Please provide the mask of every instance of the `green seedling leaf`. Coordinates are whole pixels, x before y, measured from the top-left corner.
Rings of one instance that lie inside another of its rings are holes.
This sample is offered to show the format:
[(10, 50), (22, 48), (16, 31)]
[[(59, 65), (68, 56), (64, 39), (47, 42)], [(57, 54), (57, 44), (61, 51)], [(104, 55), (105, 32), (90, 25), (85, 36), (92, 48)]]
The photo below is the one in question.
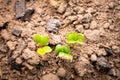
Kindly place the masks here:
[(36, 43), (40, 43), (41, 41), (41, 36), (38, 34), (34, 34), (34, 40)]
[(56, 46), (55, 51), (57, 55), (61, 52), (68, 53), (70, 52), (70, 47), (68, 46), (63, 46), (59, 44), (59, 45)]
[(48, 36), (41, 36), (41, 42), (38, 44), (43, 45), (47, 45), (49, 41), (49, 40)]
[(42, 56), (43, 56), (47, 53), (51, 52), (53, 50), (48, 46), (46, 46), (42, 48), (38, 48), (37, 53)]
[(42, 48), (38, 48), (37, 51), (38, 54), (42, 56), (44, 56), (46, 53), (44, 49)]
[(77, 34), (78, 38), (78, 43), (80, 44), (84, 44), (84, 42), (85, 36), (81, 33), (79, 33)]
[(74, 44), (84, 44), (84, 38), (85, 38), (83, 34), (81, 33), (69, 32), (71, 33), (68, 33), (66, 37), (67, 41), (67, 43)]
[(47, 45), (49, 41), (49, 37), (47, 36), (42, 36), (38, 34), (34, 34), (34, 41), (40, 45), (43, 46), (43, 45)]
[(60, 52), (58, 56), (59, 57), (63, 59), (64, 59), (72, 61), (73, 60), (73, 56), (69, 53), (67, 54), (63, 52)]
[(43, 50), (47, 53), (51, 52), (52, 50), (49, 46), (45, 46), (44, 48), (43, 46)]

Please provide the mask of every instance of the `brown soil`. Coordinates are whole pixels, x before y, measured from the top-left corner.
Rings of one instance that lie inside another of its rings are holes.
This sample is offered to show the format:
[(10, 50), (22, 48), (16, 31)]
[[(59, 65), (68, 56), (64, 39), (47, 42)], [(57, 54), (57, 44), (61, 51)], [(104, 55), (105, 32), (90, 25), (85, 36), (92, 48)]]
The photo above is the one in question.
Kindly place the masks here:
[[(15, 8), (15, 4), (17, 0), (0, 0), (0, 80), (120, 80), (120, 0), (66, 0), (56, 6), (50, 4), (49, 0), (25, 0), (26, 10), (27, 17), (21, 16), (24, 18), (16, 18)], [(63, 60), (57, 57), (54, 51), (55, 45), (59, 43), (65, 44), (65, 35), (71, 31), (80, 32), (86, 35), (85, 44), (83, 45), (79, 45), (71, 49), (71, 53), (73, 56), (73, 60), (72, 62), (65, 60)], [(34, 43), (33, 38), (33, 33), (38, 33), (42, 35), (49, 35), (50, 39), (50, 45), (54, 50), (50, 53), (46, 54), (44, 61), (36, 52), (38, 46)], [(59, 20), (61, 24), (60, 28), (58, 29), (56, 33), (50, 32), (47, 29), (47, 21), (52, 18)], [(27, 10), (32, 10), (30, 9), (34, 9), (34, 13), (27, 13)], [(18, 0), (23, 2), (24, 0)]]

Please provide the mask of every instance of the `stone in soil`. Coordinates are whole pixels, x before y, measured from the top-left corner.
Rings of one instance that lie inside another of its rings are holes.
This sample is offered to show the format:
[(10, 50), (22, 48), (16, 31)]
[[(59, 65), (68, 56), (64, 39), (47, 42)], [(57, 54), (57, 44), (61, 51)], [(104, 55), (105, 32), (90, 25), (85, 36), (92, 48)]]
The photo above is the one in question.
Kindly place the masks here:
[(60, 27), (61, 25), (60, 21), (57, 19), (49, 19), (47, 22), (47, 30), (51, 32), (56, 33)]
[(7, 27), (9, 22), (0, 22), (0, 30), (8, 28)]
[(107, 54), (107, 56), (113, 55), (114, 53), (111, 48), (105, 47), (104, 48)]
[(98, 30), (88, 30), (84, 31), (84, 35), (87, 36), (85, 37), (92, 41), (96, 41), (100, 39), (100, 31)]
[(61, 77), (65, 77), (66, 73), (66, 70), (63, 68), (59, 68), (57, 71), (57, 75)]
[(92, 54), (90, 58), (92, 62), (93, 60), (93, 62), (97, 61), (97, 57), (96, 54)]
[(104, 58), (106, 57), (98, 57), (96, 64), (96, 69), (101, 72), (107, 72), (111, 69), (111, 65), (109, 63), (107, 59)]
[(19, 36), (21, 35), (22, 31), (23, 30), (13, 29), (12, 30), (12, 34), (18, 37)]
[(18, 19), (24, 16), (25, 12), (26, 5), (25, 7), (26, 3), (25, 5), (25, 0), (20, 0), (22, 1), (16, 1), (15, 4), (14, 8), (15, 10), (15, 17)]
[(47, 74), (41, 77), (43, 78), (40, 80), (50, 80), (48, 79), (53, 80), (60, 80), (59, 77), (54, 74), (50, 73), (48, 74)]
[(111, 76), (112, 76), (116, 77), (117, 75), (117, 73), (115, 69), (114, 68), (112, 69), (107, 73)]
[(30, 21), (31, 18), (35, 11), (34, 9), (28, 9), (25, 13), (23, 17), (21, 17), (21, 20), (24, 21)]
[(2, 45), (1, 47), (0, 45), (0, 51), (4, 53), (6, 53), (8, 51), (8, 47), (6, 45)]

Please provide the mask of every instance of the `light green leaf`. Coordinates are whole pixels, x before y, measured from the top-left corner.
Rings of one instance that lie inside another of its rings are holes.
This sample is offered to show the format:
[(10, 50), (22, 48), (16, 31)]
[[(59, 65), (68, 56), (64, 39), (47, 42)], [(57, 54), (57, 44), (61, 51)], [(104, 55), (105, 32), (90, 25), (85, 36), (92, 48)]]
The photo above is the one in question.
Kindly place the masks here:
[(52, 51), (51, 47), (47, 46), (46, 46), (42, 48), (46, 53), (48, 53)]
[(38, 48), (37, 51), (38, 54), (42, 56), (46, 54), (45, 50), (42, 48)]
[(58, 44), (55, 49), (55, 51), (57, 55), (61, 52), (68, 53), (70, 52), (70, 47), (68, 46), (63, 46), (59, 44)]
[(38, 44), (43, 45), (47, 45), (49, 41), (49, 40), (48, 36), (41, 36), (41, 42)]
[(41, 41), (41, 36), (38, 34), (34, 34), (34, 40), (36, 43), (40, 43)]

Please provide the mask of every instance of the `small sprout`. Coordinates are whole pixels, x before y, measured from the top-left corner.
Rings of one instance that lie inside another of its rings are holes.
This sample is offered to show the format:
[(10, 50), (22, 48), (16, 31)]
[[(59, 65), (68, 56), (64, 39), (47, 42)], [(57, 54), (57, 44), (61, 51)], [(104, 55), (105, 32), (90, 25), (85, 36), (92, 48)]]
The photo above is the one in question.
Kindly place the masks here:
[(61, 52), (69, 53), (70, 51), (70, 47), (68, 46), (63, 46), (59, 44), (59, 45), (56, 46), (55, 51), (57, 55)]
[(55, 49), (55, 51), (58, 56), (59, 57), (63, 59), (71, 60), (72, 62), (73, 57), (70, 53), (70, 47), (68, 46), (57, 45)]
[(37, 49), (37, 53), (42, 56), (43, 56), (47, 53), (51, 52), (53, 50), (48, 46), (44, 46), (43, 48), (39, 48)]
[(84, 44), (84, 38), (85, 38), (83, 34), (81, 33), (69, 32), (71, 33), (68, 33), (66, 37), (67, 41), (67, 43), (72, 44)]
[(51, 5), (55, 5), (54, 6), (59, 4), (65, 0), (50, 0)]
[(47, 36), (42, 36), (38, 34), (34, 34), (34, 41), (40, 45), (43, 46), (43, 45), (47, 45), (49, 41), (49, 37)]

